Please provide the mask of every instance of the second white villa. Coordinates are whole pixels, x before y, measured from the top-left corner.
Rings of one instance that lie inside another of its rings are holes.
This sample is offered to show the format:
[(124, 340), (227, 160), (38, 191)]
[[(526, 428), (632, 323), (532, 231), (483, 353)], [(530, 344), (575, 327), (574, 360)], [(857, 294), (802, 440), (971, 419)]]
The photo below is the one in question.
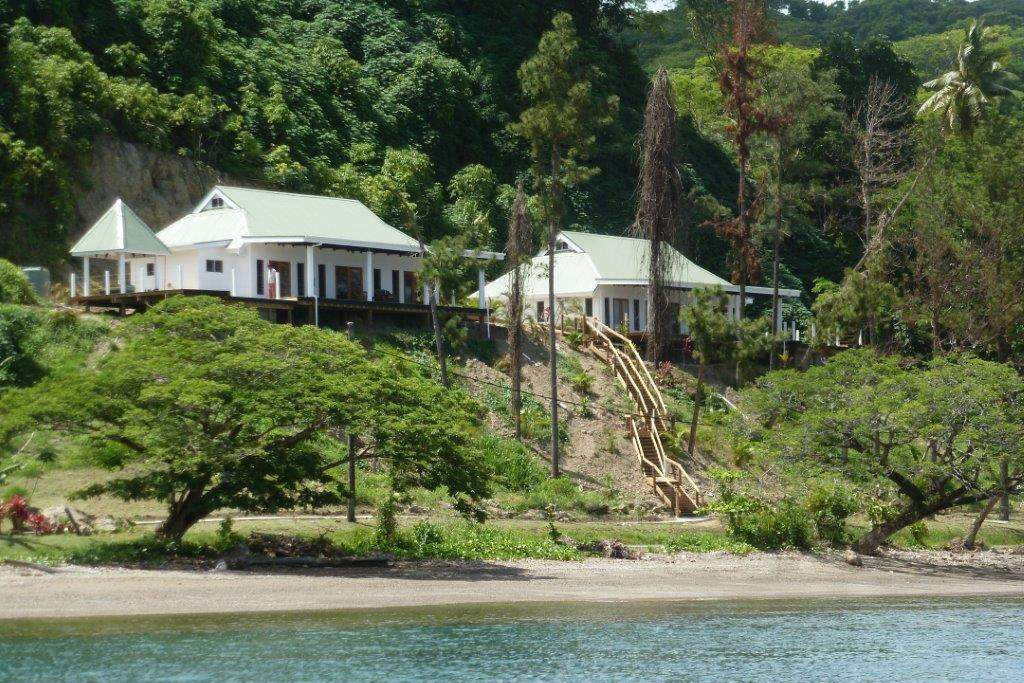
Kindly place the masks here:
[[(611, 327), (624, 328), (631, 333), (641, 334), (646, 330), (649, 245), (647, 240), (563, 230), (556, 238), (555, 271), (556, 323), (562, 323), (566, 317), (582, 314), (595, 317)], [(676, 250), (668, 247), (670, 269), (666, 282), (673, 320), (679, 320), (678, 310), (688, 302), (690, 292), (697, 289), (720, 288), (728, 297), (728, 311), (734, 318), (739, 316), (739, 287), (692, 262)], [(524, 303), (526, 315), (538, 320), (549, 320), (548, 301), (548, 252), (546, 247), (523, 268)], [(486, 285), (486, 298), (506, 300), (512, 273), (508, 273)], [(772, 287), (747, 286), (748, 304), (757, 296), (772, 296)], [(781, 298), (800, 297), (800, 290), (780, 289)], [(677, 332), (685, 335), (685, 326), (679, 321)]]
[[(362, 203), (356, 200), (217, 185), (189, 213), (155, 233), (126, 203), (118, 199), (71, 248), (71, 255), (82, 260), (82, 269), (72, 277), (72, 298), (87, 306), (143, 307), (170, 293), (208, 293), (248, 301), (264, 313), (279, 311), (278, 318), (293, 321), (293, 314), (319, 316), (321, 310), (349, 310), (421, 313), (427, 308), (427, 288), (420, 275), (422, 260), (418, 240), (383, 221)], [(500, 253), (474, 252), (466, 255), (479, 260), (477, 286), (483, 288), (485, 262), (503, 257)], [(485, 311), (487, 303), (481, 294), (471, 312)], [(101, 273), (93, 264), (103, 264)]]

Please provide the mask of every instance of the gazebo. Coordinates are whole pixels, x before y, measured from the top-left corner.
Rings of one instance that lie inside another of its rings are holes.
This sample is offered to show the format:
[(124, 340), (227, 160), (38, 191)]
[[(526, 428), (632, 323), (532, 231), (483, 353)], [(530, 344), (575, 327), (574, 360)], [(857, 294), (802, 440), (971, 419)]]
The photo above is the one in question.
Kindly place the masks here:
[[(116, 260), (118, 264), (117, 275), (117, 286), (121, 294), (127, 293), (129, 276), (125, 265), (129, 259), (152, 258), (154, 274), (159, 282), (161, 275), (161, 258), (166, 259), (170, 252), (149, 227), (128, 205), (118, 198), (113, 204), (89, 229), (70, 250), (71, 256), (83, 258), (83, 272), (82, 295), (88, 297), (91, 293), (90, 259)], [(75, 278), (72, 273), (71, 281), (72, 297), (77, 297)], [(109, 277), (104, 277), (104, 294), (110, 294)]]

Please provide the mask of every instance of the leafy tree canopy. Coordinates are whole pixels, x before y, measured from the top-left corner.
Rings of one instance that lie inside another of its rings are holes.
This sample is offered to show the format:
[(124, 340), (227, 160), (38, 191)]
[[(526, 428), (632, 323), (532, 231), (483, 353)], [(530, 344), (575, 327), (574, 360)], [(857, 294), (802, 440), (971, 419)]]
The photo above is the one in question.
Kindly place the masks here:
[(334, 479), (333, 470), (346, 460), (341, 436), (354, 431), (368, 446), (359, 457), (379, 456), (389, 463), (396, 486), (447, 486), (459, 509), (468, 512), (487, 491), (487, 473), (470, 452), (478, 420), (464, 394), (443, 389), (408, 364), (372, 360), (363, 349), (340, 334), (315, 328), (275, 325), (261, 320), (251, 309), (226, 305), (213, 298), (172, 298), (125, 323), (123, 346), (92, 368), (4, 397), (11, 410), (3, 416), (2, 435), (7, 443), (40, 426), (82, 438), (89, 453), (99, 464), (119, 472), (115, 478), (82, 491), (82, 496), (109, 494), (128, 500), (153, 499), (167, 503), (168, 515), (160, 533), (176, 539), (198, 520), (222, 507), (258, 512), (334, 503), (347, 495)]
[(870, 553), (891, 534), (930, 515), (953, 507), (987, 500), (1005, 489), (999, 466), (1006, 458), (1010, 473), (1005, 486), (1012, 494), (1024, 487), (1024, 381), (1011, 367), (967, 356), (944, 356), (922, 363), (865, 349), (841, 353), (825, 364), (803, 372), (788, 370), (769, 374), (744, 394), (743, 407), (757, 419), (766, 451), (805, 477), (817, 474), (842, 475), (887, 507), (856, 547)]

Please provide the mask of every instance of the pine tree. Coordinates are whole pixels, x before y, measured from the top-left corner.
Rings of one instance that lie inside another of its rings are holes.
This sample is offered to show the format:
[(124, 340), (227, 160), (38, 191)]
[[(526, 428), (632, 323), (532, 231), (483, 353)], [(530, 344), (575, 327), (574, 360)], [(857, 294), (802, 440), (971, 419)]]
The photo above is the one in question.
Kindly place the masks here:
[(614, 96), (602, 97), (594, 94), (594, 83), (602, 78), (602, 73), (585, 58), (571, 15), (563, 12), (554, 16), (552, 28), (541, 36), (537, 52), (522, 64), (518, 73), (524, 96), (531, 103), (511, 129), (530, 143), (534, 177), (548, 231), (548, 263), (549, 355), (551, 390), (551, 434), (552, 476), (559, 476), (558, 417), (556, 355), (556, 303), (554, 293), (555, 269), (554, 264), (555, 242), (565, 213), (564, 198), (565, 190), (592, 177), (598, 170), (583, 164), (596, 142), (596, 132), (611, 122), (618, 107), (618, 98)]

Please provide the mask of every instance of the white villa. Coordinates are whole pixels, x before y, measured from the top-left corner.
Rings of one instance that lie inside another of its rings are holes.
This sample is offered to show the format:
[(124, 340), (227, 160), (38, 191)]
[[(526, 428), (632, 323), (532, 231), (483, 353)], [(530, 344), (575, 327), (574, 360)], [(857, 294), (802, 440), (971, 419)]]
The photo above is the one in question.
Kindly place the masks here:
[[(570, 231), (563, 231), (556, 237), (555, 269), (556, 323), (568, 316), (583, 314), (595, 317), (612, 327), (625, 326), (629, 332), (641, 333), (646, 329), (649, 241), (639, 239)], [(728, 311), (737, 318), (739, 309), (739, 287), (697, 265), (669, 246), (671, 267), (667, 280), (669, 301), (675, 312), (673, 319), (677, 321), (679, 308), (687, 303), (690, 290), (719, 287), (729, 296)], [(524, 273), (524, 303), (526, 315), (543, 320), (548, 319), (548, 253), (545, 247), (527, 266)], [(506, 300), (511, 274), (507, 273), (485, 286), (486, 297)], [(772, 295), (771, 287), (747, 286), (748, 304), (754, 295)], [(791, 289), (780, 289), (780, 297), (799, 297), (800, 291)], [(686, 333), (685, 327), (680, 322), (677, 332)]]
[[(389, 312), (422, 312), (427, 306), (427, 287), (419, 277), (423, 262), (417, 240), (384, 222), (360, 201), (217, 185), (189, 213), (156, 233), (119, 198), (72, 247), (71, 256), (82, 258), (82, 273), (71, 276), (72, 298), (86, 305), (136, 308), (150, 304), (171, 293), (213, 294), (251, 302), (264, 313), (286, 311), (288, 321), (296, 311), (318, 317), (321, 310), (381, 310)], [(466, 256), (481, 259), (477, 285), (483, 288), (485, 260), (502, 259), (501, 253), (473, 253)], [(92, 263), (97, 260), (107, 265), (100, 281)], [(459, 310), (483, 311), (488, 303), (480, 294), (477, 308)]]

